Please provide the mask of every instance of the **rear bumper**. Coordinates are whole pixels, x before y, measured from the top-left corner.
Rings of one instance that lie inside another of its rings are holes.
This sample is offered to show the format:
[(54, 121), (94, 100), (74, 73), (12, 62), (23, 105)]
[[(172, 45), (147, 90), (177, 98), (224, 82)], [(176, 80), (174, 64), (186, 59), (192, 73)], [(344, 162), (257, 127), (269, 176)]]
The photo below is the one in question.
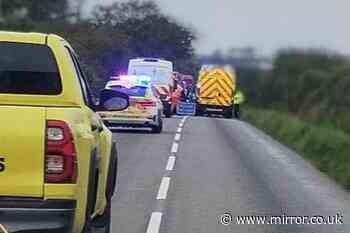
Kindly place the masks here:
[(153, 116), (151, 119), (147, 118), (104, 118), (103, 121), (106, 125), (106, 126), (117, 127), (141, 127), (139, 128), (145, 127), (149, 127), (156, 126), (157, 124), (157, 116)]
[(48, 232), (52, 233), (59, 232), (70, 232), (74, 215), (75, 207), (76, 206), (75, 201), (67, 200), (48, 200), (25, 198), (4, 198), (0, 197), (0, 224), (10, 233), (23, 233), (30, 232), (41, 233)]
[(232, 111), (232, 106), (215, 105), (199, 104), (198, 102), (197, 107), (198, 109), (203, 112), (221, 113), (226, 113), (224, 112)]

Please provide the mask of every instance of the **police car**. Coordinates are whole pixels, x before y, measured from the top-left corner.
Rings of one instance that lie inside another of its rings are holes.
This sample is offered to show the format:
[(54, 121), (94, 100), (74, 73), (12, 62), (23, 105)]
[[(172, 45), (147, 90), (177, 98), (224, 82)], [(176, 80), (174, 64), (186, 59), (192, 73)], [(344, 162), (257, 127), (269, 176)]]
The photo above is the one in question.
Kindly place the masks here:
[(151, 84), (151, 78), (147, 76), (123, 75), (122, 76), (114, 77), (106, 84), (105, 89), (109, 89), (118, 91), (128, 95), (130, 104), (126, 110), (122, 111), (103, 111), (98, 113), (109, 128), (114, 127), (121, 127), (144, 128), (150, 128), (153, 133), (162, 133), (163, 123), (162, 118), (163, 106), (159, 98), (155, 94), (154, 90)]

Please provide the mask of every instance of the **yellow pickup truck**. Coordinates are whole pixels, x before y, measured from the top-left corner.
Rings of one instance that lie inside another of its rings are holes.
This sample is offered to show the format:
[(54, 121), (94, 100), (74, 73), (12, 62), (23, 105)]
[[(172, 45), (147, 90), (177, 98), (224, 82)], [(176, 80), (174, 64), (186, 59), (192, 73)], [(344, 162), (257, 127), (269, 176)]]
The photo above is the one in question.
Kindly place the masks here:
[[(117, 169), (117, 157), (116, 146), (112, 139), (112, 134), (103, 123), (95, 111), (97, 107), (83, 73), (77, 55), (69, 44), (63, 39), (55, 35), (28, 33), (0, 32), (0, 192), (0, 224), (7, 232), (68, 232), (73, 233), (110, 232), (111, 198), (115, 189)], [(127, 97), (119, 96), (123, 101), (108, 106), (114, 110), (122, 110), (128, 107)]]

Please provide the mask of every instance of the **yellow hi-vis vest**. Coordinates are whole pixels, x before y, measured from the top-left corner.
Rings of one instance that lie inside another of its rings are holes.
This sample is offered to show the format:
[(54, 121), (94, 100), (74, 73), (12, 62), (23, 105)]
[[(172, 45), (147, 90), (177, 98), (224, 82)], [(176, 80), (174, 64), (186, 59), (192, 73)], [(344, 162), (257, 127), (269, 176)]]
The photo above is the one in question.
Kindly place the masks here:
[(237, 91), (235, 95), (233, 100), (234, 104), (242, 104), (245, 100), (245, 98), (242, 92), (241, 91)]

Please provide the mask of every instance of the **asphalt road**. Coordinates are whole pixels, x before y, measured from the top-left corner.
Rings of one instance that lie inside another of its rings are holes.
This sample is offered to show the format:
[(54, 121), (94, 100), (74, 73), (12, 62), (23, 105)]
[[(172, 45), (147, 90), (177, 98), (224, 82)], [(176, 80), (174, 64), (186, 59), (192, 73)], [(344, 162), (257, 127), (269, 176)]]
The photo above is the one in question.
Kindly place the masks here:
[[(119, 164), (118, 191), (113, 200), (112, 233), (219, 233), (223, 232), (244, 233), (349, 233), (350, 196), (327, 177), (319, 172), (298, 155), (260, 131), (242, 121), (213, 118), (190, 117), (184, 120), (178, 117), (166, 120), (163, 134), (151, 134), (146, 131), (116, 131), (115, 136), (119, 144)], [(279, 216), (283, 224), (237, 224), (237, 216)], [(306, 221), (311, 221), (309, 217), (320, 216), (315, 221), (319, 221), (320, 217), (334, 216), (338, 214), (338, 224), (333, 220), (333, 224), (300, 224), (301, 216)], [(225, 225), (221, 224), (221, 215), (228, 214), (224, 220), (233, 220)]]

